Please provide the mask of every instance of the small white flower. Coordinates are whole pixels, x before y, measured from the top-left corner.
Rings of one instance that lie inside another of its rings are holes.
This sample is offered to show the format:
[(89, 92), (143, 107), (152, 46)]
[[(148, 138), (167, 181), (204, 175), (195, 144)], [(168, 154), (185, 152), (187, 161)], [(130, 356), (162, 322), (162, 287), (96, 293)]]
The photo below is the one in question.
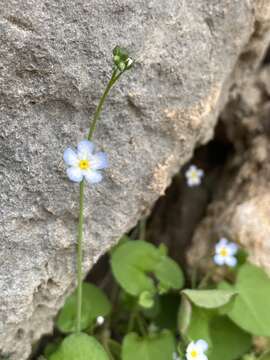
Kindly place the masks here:
[(186, 356), (187, 360), (208, 360), (207, 356), (203, 353), (208, 350), (208, 346), (207, 342), (201, 339), (199, 339), (199, 340), (195, 342), (191, 342), (188, 346), (186, 350)]
[(74, 182), (81, 182), (84, 178), (90, 183), (99, 183), (102, 179), (102, 175), (99, 170), (103, 169), (108, 167), (108, 161), (106, 153), (102, 152), (93, 153), (94, 149), (94, 144), (87, 140), (83, 140), (78, 144), (77, 151), (72, 150), (71, 148), (67, 148), (64, 153), (64, 159), (65, 163), (69, 166), (67, 170), (67, 174), (70, 180)]
[(216, 244), (215, 249), (215, 254), (213, 259), (215, 263), (216, 264), (220, 266), (225, 265), (226, 265), (230, 267), (235, 267), (237, 263), (237, 260), (235, 256), (238, 250), (238, 247), (236, 243), (230, 242), (225, 238), (221, 238), (219, 242)]
[(98, 316), (96, 320), (96, 324), (100, 326), (104, 324), (105, 320), (103, 316)]
[(188, 186), (191, 187), (198, 186), (201, 184), (202, 178), (204, 175), (204, 171), (196, 166), (195, 165), (191, 165), (188, 169), (185, 174), (187, 181)]

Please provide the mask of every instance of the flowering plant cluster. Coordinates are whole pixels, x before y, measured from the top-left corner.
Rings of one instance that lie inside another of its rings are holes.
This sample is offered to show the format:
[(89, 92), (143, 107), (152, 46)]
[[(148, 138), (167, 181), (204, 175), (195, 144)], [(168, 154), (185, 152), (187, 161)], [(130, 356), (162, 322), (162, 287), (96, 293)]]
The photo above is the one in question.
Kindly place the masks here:
[[(107, 154), (96, 150), (92, 140), (103, 104), (111, 88), (125, 71), (130, 69), (134, 62), (123, 48), (116, 47), (113, 52), (114, 69), (110, 80), (98, 104), (88, 135), (78, 143), (76, 150), (67, 146), (63, 156), (67, 169), (67, 177), (71, 182), (80, 184), (77, 254), (77, 289), (67, 299), (56, 320), (57, 336), (45, 347), (43, 359), (52, 360), (245, 360), (269, 360), (269, 353), (266, 346), (264, 354), (259, 354), (253, 343), (253, 336), (270, 337), (270, 312), (266, 311), (270, 303), (270, 279), (264, 271), (248, 262), (247, 257), (236, 243), (222, 236), (216, 243), (209, 255), (209, 270), (200, 279), (197, 275), (197, 267), (201, 264), (196, 264), (190, 277), (185, 275), (179, 264), (168, 255), (168, 249), (162, 244), (158, 247), (145, 241), (145, 221), (140, 222), (136, 241), (132, 236), (125, 235), (110, 252), (111, 280), (106, 292), (95, 285), (83, 280), (82, 267), (83, 250), (84, 198), (84, 183), (91, 185), (99, 183), (103, 178), (103, 170), (109, 166)], [(188, 187), (200, 186), (205, 175), (203, 170), (192, 164), (185, 174)], [(223, 279), (217, 283), (215, 273), (220, 276), (220, 266), (224, 269)]]

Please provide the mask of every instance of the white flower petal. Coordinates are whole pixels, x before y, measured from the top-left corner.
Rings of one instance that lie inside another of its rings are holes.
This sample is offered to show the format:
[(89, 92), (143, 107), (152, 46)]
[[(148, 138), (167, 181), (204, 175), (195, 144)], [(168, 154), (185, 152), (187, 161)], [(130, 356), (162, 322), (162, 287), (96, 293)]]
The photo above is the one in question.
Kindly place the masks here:
[(67, 170), (67, 174), (70, 180), (76, 182), (81, 182), (83, 178), (83, 175), (81, 169), (78, 167), (69, 167)]
[(86, 180), (90, 183), (99, 183), (102, 179), (103, 178), (102, 174), (97, 171), (91, 170), (91, 169), (83, 172), (84, 175)]
[(219, 253), (222, 248), (227, 247), (228, 241), (226, 238), (221, 238), (219, 242), (216, 244), (215, 249), (216, 253)]
[(218, 254), (217, 254), (213, 257), (213, 261), (216, 263), (214, 264), (221, 266), (225, 264), (225, 258)]
[(230, 267), (235, 267), (237, 263), (237, 259), (233, 256), (229, 256), (225, 258), (224, 259), (224, 260), (227, 266), (228, 265)]
[(94, 145), (91, 141), (85, 140), (84, 140), (79, 143), (77, 149), (78, 147), (78, 155), (79, 159), (83, 160), (84, 159), (89, 159), (94, 149)]
[(71, 148), (67, 148), (64, 152), (63, 158), (66, 164), (70, 166), (76, 166), (78, 162), (78, 157), (75, 151), (74, 152)]
[(187, 347), (186, 351), (187, 353), (191, 351), (194, 347), (195, 344), (193, 340), (192, 343), (191, 341)]
[(197, 340), (199, 341), (196, 341), (195, 345), (200, 348), (202, 352), (205, 352), (208, 348), (208, 344), (205, 340), (201, 339)]
[(198, 359), (199, 360), (208, 360), (208, 357), (203, 353), (201, 354), (200, 355)]
[(188, 177), (187, 182), (188, 186), (191, 187), (198, 185), (199, 185), (200, 181), (197, 180), (199, 179), (189, 178)]
[(238, 245), (232, 242), (228, 244), (227, 247), (229, 255), (235, 255), (237, 253), (238, 249)]
[(108, 158), (106, 153), (103, 152), (99, 152), (91, 156), (90, 163), (91, 168), (94, 170), (98, 170), (103, 169), (108, 167)]

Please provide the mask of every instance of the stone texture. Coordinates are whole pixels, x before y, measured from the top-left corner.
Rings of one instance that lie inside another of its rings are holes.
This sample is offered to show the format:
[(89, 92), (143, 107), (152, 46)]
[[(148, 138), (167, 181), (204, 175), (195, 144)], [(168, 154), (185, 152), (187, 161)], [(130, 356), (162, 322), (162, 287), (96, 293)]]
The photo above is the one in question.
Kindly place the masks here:
[[(62, 161), (62, 154), (65, 147), (83, 138), (103, 87), (109, 77), (112, 48), (119, 43), (132, 49), (137, 60), (136, 68), (125, 76), (113, 91), (104, 111), (96, 136), (98, 146), (110, 154), (111, 169), (107, 171), (106, 181), (94, 188), (89, 187), (86, 194), (85, 259), (85, 270), (89, 269), (101, 254), (105, 251), (148, 210), (169, 184), (171, 177), (192, 155), (194, 148), (210, 139), (219, 113), (226, 101), (229, 87), (236, 75), (232, 75), (234, 69), (250, 72), (244, 67), (246, 63), (256, 65), (262, 58), (266, 45), (267, 23), (269, 12), (267, 1), (233, 0), (194, 0), (184, 1), (168, 0), (165, 7), (162, 0), (143, 1), (121, 0), (79, 0), (75, 2), (60, 0), (0, 0), (0, 140), (0, 244), (0, 352), (11, 354), (10, 360), (26, 360), (31, 352), (31, 344), (53, 328), (52, 318), (74, 286), (76, 227), (78, 208), (78, 186), (68, 183)], [(247, 50), (255, 55), (251, 60), (238, 57)]]
[(222, 120), (227, 128), (228, 136), (234, 145), (235, 153), (225, 166), (222, 179), (214, 201), (209, 207), (208, 214), (197, 229), (193, 239), (193, 246), (189, 253), (189, 260), (190, 264), (198, 263), (199, 259), (209, 253), (213, 243), (223, 236), (237, 242), (249, 252), (251, 261), (265, 268), (270, 274), (270, 262), (269, 258), (270, 248), (270, 194), (269, 190), (270, 176), (270, 145), (269, 141), (270, 135), (270, 65), (267, 64), (236, 89), (222, 115)]

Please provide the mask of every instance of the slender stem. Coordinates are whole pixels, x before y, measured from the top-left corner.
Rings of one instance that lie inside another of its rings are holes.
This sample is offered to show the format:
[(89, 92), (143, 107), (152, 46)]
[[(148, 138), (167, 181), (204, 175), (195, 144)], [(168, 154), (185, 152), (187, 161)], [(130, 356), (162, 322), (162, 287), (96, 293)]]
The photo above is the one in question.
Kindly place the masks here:
[(214, 273), (215, 272), (215, 268), (210, 268), (202, 279), (198, 286), (198, 289), (202, 289), (206, 287), (209, 281), (209, 280)]
[[(76, 332), (80, 333), (81, 329), (81, 324), (82, 302), (82, 271), (83, 249), (83, 232), (84, 214), (83, 216), (84, 208), (84, 179), (80, 183), (80, 190), (79, 213), (78, 233), (77, 250), (77, 309), (76, 328)], [(94, 115), (93, 121), (92, 121), (88, 135), (88, 140), (92, 139), (93, 134), (94, 134), (99, 117), (105, 100), (110, 90), (123, 72), (117, 73), (117, 68), (113, 72), (108, 84), (100, 100)]]
[(88, 135), (88, 140), (91, 140), (93, 135), (96, 128), (97, 121), (98, 121), (101, 110), (105, 100), (110, 90), (115, 83), (118, 79), (121, 74), (120, 72), (117, 76), (117, 70), (116, 68), (113, 72), (109, 82), (101, 98), (95, 112), (93, 120), (91, 124), (90, 129)]
[(137, 310), (137, 306), (136, 304), (132, 311), (129, 319), (127, 333), (128, 333), (132, 331), (134, 327), (134, 323), (136, 318)]
[(77, 308), (77, 314), (76, 331), (79, 333), (81, 330), (81, 323), (82, 301), (82, 264), (83, 252), (82, 248), (83, 236), (83, 227), (84, 217), (83, 213), (84, 207), (84, 182), (83, 179), (80, 183), (80, 187), (79, 208), (79, 215), (78, 232), (77, 253)]
[(139, 239), (141, 240), (145, 240), (146, 236), (146, 219), (141, 219), (139, 223)]
[(140, 331), (143, 336), (146, 336), (147, 334), (146, 329), (145, 329), (143, 321), (139, 312), (137, 312), (136, 315), (137, 323), (139, 327)]

